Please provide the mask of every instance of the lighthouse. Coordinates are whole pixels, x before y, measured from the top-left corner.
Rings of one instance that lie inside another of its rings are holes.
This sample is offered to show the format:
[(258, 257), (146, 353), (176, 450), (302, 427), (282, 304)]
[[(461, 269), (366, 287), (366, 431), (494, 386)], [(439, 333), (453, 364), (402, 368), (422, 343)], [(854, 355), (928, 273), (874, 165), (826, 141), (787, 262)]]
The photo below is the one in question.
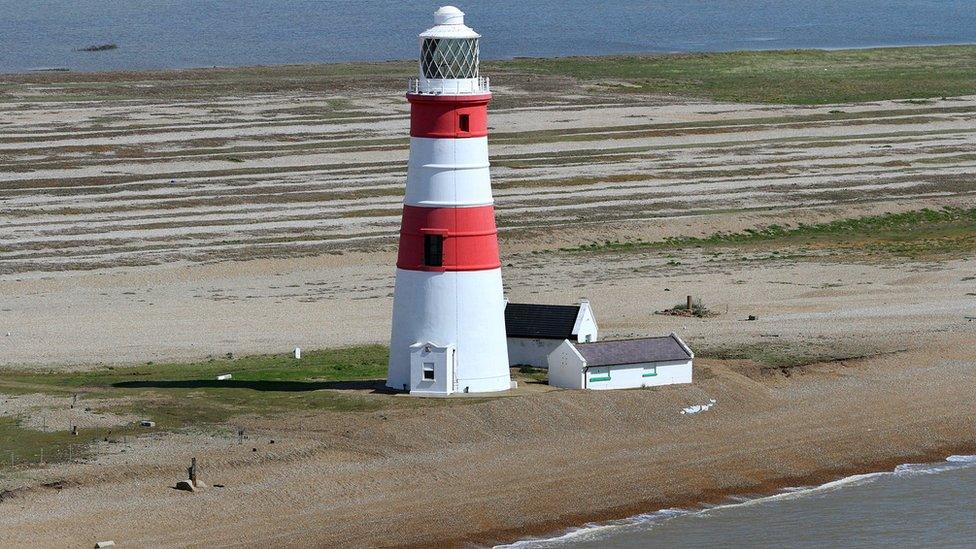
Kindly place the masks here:
[(479, 74), (479, 34), (464, 24), (464, 12), (448, 5), (434, 12), (435, 26), (420, 34), (419, 76), (409, 82), (407, 98), (410, 104), (410, 150), (397, 262), (387, 386), (421, 395), (444, 395), (457, 392), (481, 393), (507, 390), (511, 387), (506, 342), (503, 290), (489, 169), (487, 107), (491, 97), (488, 79)]

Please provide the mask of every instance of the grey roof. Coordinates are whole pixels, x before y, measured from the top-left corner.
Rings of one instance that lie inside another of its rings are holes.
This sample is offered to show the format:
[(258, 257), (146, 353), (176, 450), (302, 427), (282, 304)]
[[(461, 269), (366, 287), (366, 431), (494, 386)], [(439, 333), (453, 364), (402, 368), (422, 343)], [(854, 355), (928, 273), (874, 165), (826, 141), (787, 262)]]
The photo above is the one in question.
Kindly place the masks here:
[(576, 348), (586, 361), (586, 367), (686, 360), (693, 357), (679, 341), (676, 335), (672, 334), (668, 336), (637, 339), (605, 341), (581, 344), (575, 344)]
[(507, 337), (549, 339), (572, 339), (572, 332), (581, 306), (551, 305), (508, 303), (505, 309), (505, 320)]

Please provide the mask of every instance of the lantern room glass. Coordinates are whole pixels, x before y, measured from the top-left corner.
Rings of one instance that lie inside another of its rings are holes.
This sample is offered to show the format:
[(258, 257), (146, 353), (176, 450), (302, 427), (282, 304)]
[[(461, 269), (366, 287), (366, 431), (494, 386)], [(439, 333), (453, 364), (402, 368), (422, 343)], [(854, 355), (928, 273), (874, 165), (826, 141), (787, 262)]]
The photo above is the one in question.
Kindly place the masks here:
[(479, 74), (479, 47), (477, 38), (452, 39), (440, 38), (426, 38), (422, 40), (421, 51), (421, 72), (426, 79), (464, 79), (477, 78)]

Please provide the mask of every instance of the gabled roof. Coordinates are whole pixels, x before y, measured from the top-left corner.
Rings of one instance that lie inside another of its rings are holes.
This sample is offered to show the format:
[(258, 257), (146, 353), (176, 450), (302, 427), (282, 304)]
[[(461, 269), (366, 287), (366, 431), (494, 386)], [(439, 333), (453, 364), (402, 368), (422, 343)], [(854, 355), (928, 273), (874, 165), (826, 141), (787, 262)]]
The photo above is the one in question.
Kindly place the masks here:
[(579, 314), (580, 306), (507, 303), (505, 310), (505, 320), (507, 336), (518, 338), (561, 339), (572, 339), (576, 320)]
[(593, 343), (575, 344), (576, 348), (586, 361), (586, 367), (686, 360), (694, 356), (674, 333), (668, 336), (637, 339), (605, 341)]

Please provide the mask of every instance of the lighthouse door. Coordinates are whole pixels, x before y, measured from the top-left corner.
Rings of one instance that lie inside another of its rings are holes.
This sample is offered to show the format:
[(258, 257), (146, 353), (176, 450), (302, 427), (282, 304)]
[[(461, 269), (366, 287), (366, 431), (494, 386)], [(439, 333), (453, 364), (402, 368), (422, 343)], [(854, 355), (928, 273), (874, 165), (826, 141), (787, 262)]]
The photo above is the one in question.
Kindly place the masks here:
[(449, 394), (456, 390), (455, 373), (455, 359), (456, 351), (453, 345), (443, 346), (428, 342), (411, 345), (411, 359), (410, 394)]

